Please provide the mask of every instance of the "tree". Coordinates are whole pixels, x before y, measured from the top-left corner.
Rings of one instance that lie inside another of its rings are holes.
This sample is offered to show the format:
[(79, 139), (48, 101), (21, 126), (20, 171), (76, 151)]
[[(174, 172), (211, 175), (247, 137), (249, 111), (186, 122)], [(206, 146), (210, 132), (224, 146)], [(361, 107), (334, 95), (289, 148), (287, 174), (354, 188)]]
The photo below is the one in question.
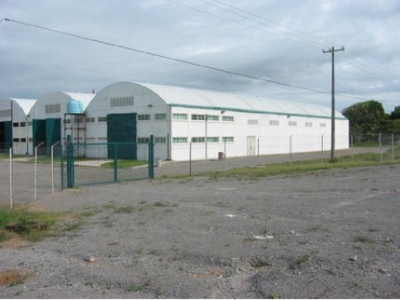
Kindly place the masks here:
[(375, 137), (382, 131), (382, 129), (388, 126), (388, 120), (389, 118), (387, 114), (385, 114), (383, 106), (380, 102), (373, 100), (368, 100), (370, 101), (360, 102), (352, 105), (342, 110), (342, 112), (345, 117), (349, 119), (350, 126), (350, 130), (354, 137), (358, 139), (362, 136), (366, 136)]
[(391, 113), (390, 118), (391, 120), (395, 120), (400, 119), (400, 106), (396, 106), (392, 112)]

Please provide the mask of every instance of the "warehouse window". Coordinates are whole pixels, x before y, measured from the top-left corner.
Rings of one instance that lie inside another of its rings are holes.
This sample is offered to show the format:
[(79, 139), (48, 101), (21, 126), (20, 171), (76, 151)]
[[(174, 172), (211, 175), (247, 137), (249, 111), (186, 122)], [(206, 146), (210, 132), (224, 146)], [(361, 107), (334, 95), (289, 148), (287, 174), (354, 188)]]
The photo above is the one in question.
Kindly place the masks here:
[(326, 123), (320, 123), (320, 127), (326, 127)]
[(191, 116), (191, 120), (205, 120), (205, 115), (197, 114), (192, 114)]
[(45, 112), (46, 114), (55, 113), (59, 113), (61, 110), (61, 105), (59, 104), (47, 104), (49, 105), (45, 105)]
[(21, 138), (20, 141), (21, 143), (25, 143), (26, 142), (26, 138)]
[(205, 142), (205, 138), (203, 137), (192, 137), (191, 142), (196, 143), (203, 143)]
[(7, 109), (9, 110), (0, 110), (0, 118), (4, 118), (12, 116), (11, 115), (11, 109)]
[(134, 104), (134, 97), (132, 96), (128, 96), (130, 97), (112, 98), (110, 100), (110, 107), (118, 107), (133, 106)]
[(107, 117), (98, 117), (98, 122), (107, 122)]
[(214, 143), (220, 142), (219, 141), (219, 137), (207, 137), (207, 142)]
[(173, 143), (187, 143), (187, 137), (174, 137), (173, 139)]
[(83, 123), (83, 117), (81, 116), (76, 116), (74, 119), (74, 123)]
[(150, 120), (150, 114), (140, 114), (142, 115), (138, 115), (138, 121), (145, 121)]
[(219, 121), (219, 116), (217, 115), (206, 115), (206, 119), (209, 121)]
[(248, 123), (247, 121), (248, 125), (258, 125), (258, 120), (252, 119), (248, 119)]
[(166, 120), (166, 114), (164, 113), (157, 113), (159, 114), (155, 114), (155, 120)]
[(99, 137), (96, 139), (101, 140), (107, 140), (107, 137)]
[(176, 120), (187, 120), (187, 114), (179, 113), (174, 113), (173, 115), (173, 119)]
[(95, 122), (95, 118), (93, 117), (89, 117), (91, 118), (87, 118), (86, 121), (88, 123), (94, 123)]
[(223, 142), (234, 142), (234, 137), (223, 137)]
[(165, 144), (166, 142), (166, 138), (164, 137), (155, 137), (155, 143), (160, 143)]
[(26, 127), (26, 122), (21, 122), (20, 125), (20, 127)]
[(307, 127), (312, 127), (312, 122), (306, 122), (305, 125)]
[(14, 122), (13, 125), (13, 127), (19, 127), (19, 123), (18, 122)]
[[(69, 119), (65, 120), (64, 118), (64, 124), (70, 124), (71, 122), (71, 120)], [(32, 125), (31, 123), (30, 126)]]
[(234, 122), (234, 117), (232, 116), (223, 116), (222, 119), (222, 121), (229, 122)]
[(32, 126), (32, 122), (30, 122), (32, 121), (28, 122), (28, 126)]
[(297, 127), (295, 126), (297, 126), (297, 122), (295, 121), (289, 121), (289, 126)]
[(14, 143), (18, 143), (19, 142), (19, 138), (14, 138), (13, 141)]
[(139, 137), (137, 140), (138, 143), (149, 143), (150, 139), (147, 137)]
[(269, 123), (269, 125), (274, 126), (279, 126), (279, 121), (277, 120), (270, 120)]

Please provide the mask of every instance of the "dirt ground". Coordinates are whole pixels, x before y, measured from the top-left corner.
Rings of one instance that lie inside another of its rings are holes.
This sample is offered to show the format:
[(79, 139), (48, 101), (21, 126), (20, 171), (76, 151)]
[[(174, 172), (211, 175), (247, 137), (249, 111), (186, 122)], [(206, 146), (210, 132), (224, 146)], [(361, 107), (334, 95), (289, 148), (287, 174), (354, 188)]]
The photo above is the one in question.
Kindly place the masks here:
[(57, 229), (56, 235), (41, 242), (0, 249), (0, 272), (27, 272), (31, 275), (16, 284), (0, 286), (0, 298), (288, 298), (400, 298), (400, 223), (398, 219), (400, 211), (400, 165), (392, 166), (322, 171), (300, 175), (271, 177), (254, 180), (245, 180), (199, 177), (183, 179), (159, 179), (70, 189), (43, 197), (35, 203), (35, 207), (56, 211), (67, 211), (80, 214), (80, 218), (70, 218)]

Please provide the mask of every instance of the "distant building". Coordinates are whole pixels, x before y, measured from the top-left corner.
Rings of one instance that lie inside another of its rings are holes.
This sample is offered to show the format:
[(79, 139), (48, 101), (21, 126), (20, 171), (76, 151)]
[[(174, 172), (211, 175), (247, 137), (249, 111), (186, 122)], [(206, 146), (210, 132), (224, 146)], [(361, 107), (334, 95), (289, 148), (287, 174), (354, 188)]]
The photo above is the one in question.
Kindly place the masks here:
[(29, 152), (28, 145), (28, 116), (30, 110), (36, 101), (35, 99), (4, 98), (5, 99), (0, 99), (0, 152), (6, 152), (11, 146), (13, 149), (13, 154), (25, 154)]
[[(190, 155), (189, 148), (192, 147), (192, 159), (215, 159), (224, 151), (228, 157), (249, 156), (259, 154), (270, 154), (318, 151), (330, 149), (331, 115), (330, 107), (292, 101), (274, 100), (267, 98), (241, 95), (143, 83), (129, 82), (119, 82), (107, 86), (97, 94), (85, 109), (85, 141), (90, 143), (103, 142), (146, 142), (152, 134), (155, 138), (155, 157), (177, 161), (189, 160)], [(336, 111), (336, 149), (345, 149), (349, 147), (349, 122), (341, 113)], [(146, 148), (139, 145), (134, 156), (142, 160), (147, 158)]]

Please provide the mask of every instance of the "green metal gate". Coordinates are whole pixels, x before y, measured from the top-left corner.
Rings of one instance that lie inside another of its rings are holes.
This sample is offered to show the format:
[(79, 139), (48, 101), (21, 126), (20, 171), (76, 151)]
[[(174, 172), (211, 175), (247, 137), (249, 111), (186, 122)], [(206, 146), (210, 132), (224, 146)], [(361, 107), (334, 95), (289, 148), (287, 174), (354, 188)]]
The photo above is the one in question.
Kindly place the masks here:
[(0, 122), (0, 150), (5, 152), (8, 153), (9, 148), (12, 147), (13, 143), (12, 128), (12, 122), (10, 121), (6, 121), (4, 122)]
[[(51, 155), (51, 146), (55, 144), (56, 142), (60, 142), (61, 140), (61, 119), (54, 119), (50, 118), (45, 120), (46, 132), (45, 144), (46, 146), (46, 155), (49, 156)], [(59, 153), (54, 153), (54, 155), (58, 156), (62, 153), (57, 152)], [(56, 151), (59, 151), (60, 148), (56, 148)]]
[[(61, 164), (61, 176), (62, 188), (70, 188), (77, 186), (118, 182), (154, 178), (154, 137), (151, 135), (149, 143), (143, 143), (139, 144), (126, 142), (78, 144), (71, 143), (71, 137), (68, 135), (66, 149)], [(139, 147), (142, 153), (147, 153), (146, 158), (142, 160), (132, 159), (126, 157), (130, 157), (132, 152), (136, 154)], [(85, 157), (78, 157), (78, 153), (85, 153)]]

